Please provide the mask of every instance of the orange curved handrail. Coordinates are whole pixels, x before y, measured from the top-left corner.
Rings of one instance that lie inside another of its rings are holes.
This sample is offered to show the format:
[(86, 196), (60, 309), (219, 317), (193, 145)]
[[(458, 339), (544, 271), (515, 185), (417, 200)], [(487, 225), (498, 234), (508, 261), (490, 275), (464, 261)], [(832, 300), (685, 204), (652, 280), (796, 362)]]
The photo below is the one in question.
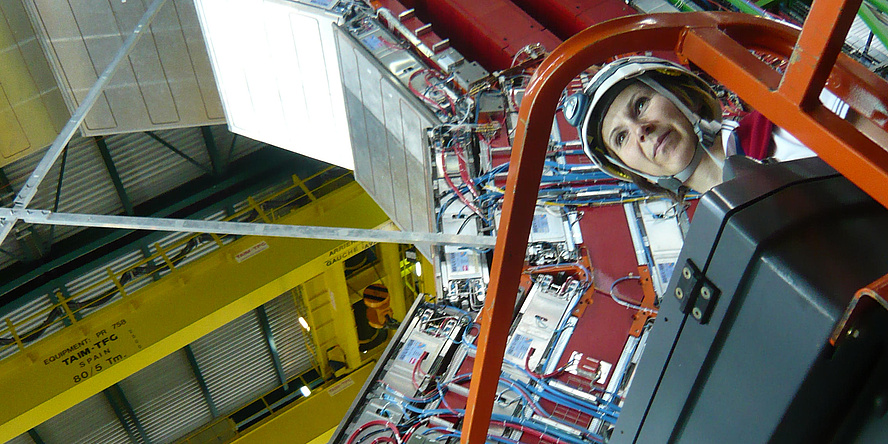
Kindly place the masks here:
[[(649, 51), (674, 51), (680, 59), (695, 64), (818, 153), (826, 161), (887, 207), (888, 201), (888, 152), (876, 142), (888, 140), (888, 83), (849, 58), (840, 54), (841, 44), (861, 0), (817, 0), (803, 30), (776, 21), (735, 13), (674, 13), (627, 16), (592, 26), (560, 45), (544, 61), (531, 80), (521, 105), (512, 153), (486, 305), (480, 316), (481, 327), (462, 436), (462, 443), (485, 442), (520, 277), (547, 146), (558, 100), (570, 81), (589, 66), (604, 62), (616, 55)], [(824, 108), (816, 98), (825, 83), (863, 118), (853, 121), (843, 120)], [(753, 49), (788, 59), (787, 75), (781, 74), (749, 52)]]

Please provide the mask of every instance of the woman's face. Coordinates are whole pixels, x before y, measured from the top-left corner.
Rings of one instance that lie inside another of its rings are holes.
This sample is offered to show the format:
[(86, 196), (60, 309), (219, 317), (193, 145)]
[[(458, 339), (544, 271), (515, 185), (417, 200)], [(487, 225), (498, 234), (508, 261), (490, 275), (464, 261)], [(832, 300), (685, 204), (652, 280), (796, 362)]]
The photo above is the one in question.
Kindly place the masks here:
[(676, 174), (686, 167), (692, 159), (697, 143), (697, 138), (689, 121), (672, 102), (641, 82), (635, 82), (619, 93), (604, 116), (602, 124), (602, 136), (606, 147), (631, 168), (654, 176), (668, 176)]

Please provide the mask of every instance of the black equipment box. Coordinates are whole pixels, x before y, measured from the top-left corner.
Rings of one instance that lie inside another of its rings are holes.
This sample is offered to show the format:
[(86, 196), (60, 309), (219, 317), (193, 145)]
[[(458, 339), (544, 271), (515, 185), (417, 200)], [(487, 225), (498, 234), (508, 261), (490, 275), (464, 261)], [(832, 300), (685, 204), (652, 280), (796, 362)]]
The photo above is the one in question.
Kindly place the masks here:
[(817, 158), (774, 164), (757, 165), (708, 192), (700, 201), (641, 360), (634, 373), (626, 401), (610, 443), (809, 443), (888, 442), (888, 351), (888, 311), (878, 306), (847, 327), (834, 347), (829, 340), (855, 293), (888, 273), (888, 211)]

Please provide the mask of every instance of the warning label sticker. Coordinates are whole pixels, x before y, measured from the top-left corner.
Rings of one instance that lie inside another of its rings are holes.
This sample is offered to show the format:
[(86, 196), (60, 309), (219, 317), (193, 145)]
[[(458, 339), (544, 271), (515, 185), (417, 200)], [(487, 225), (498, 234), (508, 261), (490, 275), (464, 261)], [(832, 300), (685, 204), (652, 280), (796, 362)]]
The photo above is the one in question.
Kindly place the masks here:
[(505, 354), (518, 359), (523, 359), (527, 353), (532, 342), (532, 338), (516, 333), (511, 340)]
[(409, 338), (402, 348), (397, 358), (398, 360), (406, 362), (409, 364), (414, 365), (420, 358), (425, 350), (426, 344)]

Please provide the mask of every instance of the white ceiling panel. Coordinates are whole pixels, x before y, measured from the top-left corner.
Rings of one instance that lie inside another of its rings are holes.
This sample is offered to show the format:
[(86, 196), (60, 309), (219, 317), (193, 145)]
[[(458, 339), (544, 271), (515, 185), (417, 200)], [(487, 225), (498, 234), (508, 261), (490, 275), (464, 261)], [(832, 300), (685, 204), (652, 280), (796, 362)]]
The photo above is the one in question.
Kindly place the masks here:
[[(81, 127), (84, 135), (90, 136), (215, 124), (224, 122), (224, 116), (193, 5), (190, 0), (168, 0), (159, 11), (147, 32), (136, 45), (90, 111)], [(121, 47), (147, 9), (148, 1), (66, 0), (26, 0), (25, 4), (38, 37), (44, 49), (69, 110), (73, 112)]]
[(283, 0), (194, 0), (228, 123), (231, 131), (275, 146), (349, 169), (354, 168), (332, 24), (340, 17), (322, 8)]

